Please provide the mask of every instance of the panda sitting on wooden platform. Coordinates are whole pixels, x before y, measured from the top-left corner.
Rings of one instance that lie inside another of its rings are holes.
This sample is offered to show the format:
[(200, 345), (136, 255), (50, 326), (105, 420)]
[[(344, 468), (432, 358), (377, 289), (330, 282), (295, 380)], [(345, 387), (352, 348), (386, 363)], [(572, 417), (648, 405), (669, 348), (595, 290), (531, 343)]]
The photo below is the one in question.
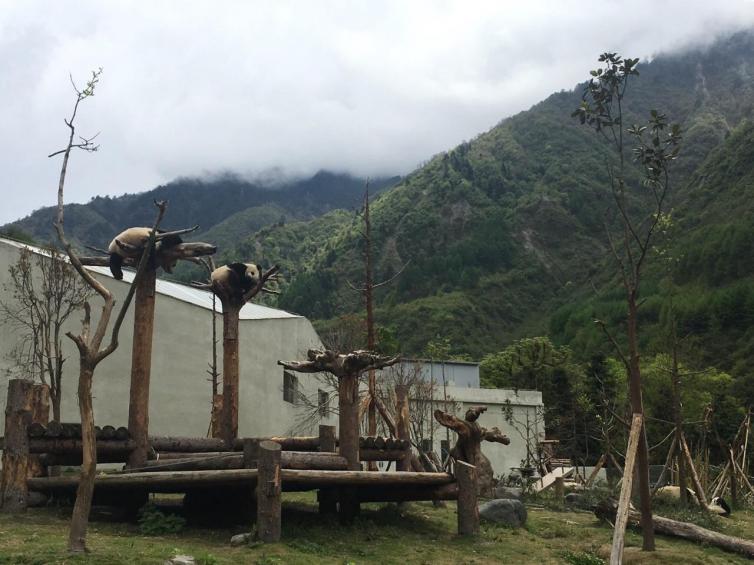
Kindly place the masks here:
[(216, 293), (231, 299), (238, 301), (242, 301), (244, 296), (260, 283), (261, 274), (258, 266), (252, 263), (248, 263), (234, 262), (215, 269), (211, 274), (211, 284)]
[[(115, 279), (122, 280), (123, 276), (122, 266), (125, 259), (134, 259), (140, 257), (142, 251), (146, 246), (152, 229), (147, 227), (131, 227), (118, 234), (110, 243), (108, 247), (110, 271)], [(155, 244), (155, 252), (150, 260), (154, 261), (154, 255), (165, 249), (181, 244), (183, 239), (174, 234), (160, 239), (158, 235), (167, 232), (157, 229), (158, 238)], [(166, 272), (171, 273), (176, 261), (160, 263)], [(154, 262), (150, 267), (154, 268)]]
[[(730, 507), (722, 497), (716, 496), (708, 503), (707, 508), (710, 512), (720, 516), (729, 517), (732, 511)], [(657, 490), (657, 496), (669, 501), (675, 502), (680, 500), (680, 486), (669, 485), (661, 487)], [(695, 493), (692, 489), (686, 488), (688, 498), (698, 505), (699, 503)]]

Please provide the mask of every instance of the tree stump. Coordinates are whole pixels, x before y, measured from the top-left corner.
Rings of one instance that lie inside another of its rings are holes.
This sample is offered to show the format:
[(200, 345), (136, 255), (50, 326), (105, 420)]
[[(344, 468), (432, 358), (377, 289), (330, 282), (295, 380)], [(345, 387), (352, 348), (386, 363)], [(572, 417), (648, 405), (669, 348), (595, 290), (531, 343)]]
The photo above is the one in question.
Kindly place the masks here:
[(487, 407), (472, 407), (467, 410), (464, 421), (440, 410), (435, 410), (434, 417), (440, 424), (456, 432), (458, 437), (456, 444), (449, 453), (455, 460), (464, 462), (475, 467), (478, 475), (477, 480), (480, 495), (491, 496), (493, 488), (493, 471), (488, 459), (481, 453), (481, 444), (482, 440), (509, 445), (510, 439), (496, 427), (489, 430), (480, 426), (477, 421), (480, 415), (486, 411)]
[(274, 442), (265, 440), (259, 443), (259, 470), (257, 484), (257, 536), (263, 543), (274, 543), (280, 541), (281, 529), (281, 446)]
[[(337, 490), (332, 488), (323, 488), (318, 491), (319, 514), (335, 514), (337, 511)], [(323, 425), (319, 425), (319, 433), (320, 443), (319, 448), (320, 452), (336, 452), (337, 447), (336, 443), (335, 426)]]
[(468, 464), (463, 461), (457, 461), (455, 468), (456, 477), (458, 484), (457, 516), (458, 522), (458, 534), (464, 536), (473, 536), (478, 534), (480, 526), (479, 512), (477, 503), (478, 481), (476, 470), (474, 466)]
[(5, 415), (5, 441), (2, 458), (2, 476), (0, 480), (0, 492), (3, 512), (22, 512), (26, 510), (28, 503), (28, 493), (27, 480), (29, 461), (29, 449), (28, 428), (32, 420), (33, 382), (27, 380), (19, 379), (12, 379), (8, 384), (7, 401)]

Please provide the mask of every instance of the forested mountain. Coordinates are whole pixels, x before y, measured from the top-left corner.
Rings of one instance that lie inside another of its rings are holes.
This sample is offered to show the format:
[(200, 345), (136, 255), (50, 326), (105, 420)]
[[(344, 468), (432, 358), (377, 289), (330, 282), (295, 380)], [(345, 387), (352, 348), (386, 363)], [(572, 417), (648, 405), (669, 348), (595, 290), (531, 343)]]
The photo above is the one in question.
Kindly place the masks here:
[[(378, 322), (393, 331), (405, 352), (418, 353), (435, 337), (449, 338), (453, 353), (478, 357), (501, 348), (518, 336), (551, 332), (559, 343), (571, 343), (583, 356), (607, 347), (592, 326), (593, 314), (618, 321), (623, 309), (620, 292), (609, 292), (613, 266), (606, 261), (606, 243), (602, 224), (607, 202), (605, 164), (598, 137), (570, 116), (580, 101), (583, 84), (562, 92), (505, 121), (473, 140), (437, 156), (374, 201), (371, 210), (377, 280), (386, 279), (409, 263), (396, 282), (377, 291)], [(708, 355), (726, 355), (725, 368), (743, 370), (739, 364), (754, 348), (750, 321), (754, 310), (754, 286), (751, 279), (753, 225), (751, 220), (752, 158), (751, 120), (754, 103), (754, 37), (742, 32), (705, 48), (661, 56), (639, 67), (640, 73), (626, 98), (629, 121), (645, 120), (653, 107), (684, 127), (682, 156), (673, 168), (675, 226), (669, 243), (679, 263), (671, 276), (682, 289), (676, 302), (685, 329), (710, 345)], [(268, 261), (286, 263), (288, 284), (278, 304), (318, 320), (322, 327), (342, 314), (361, 311), (360, 298), (346, 283), (362, 280), (362, 226), (353, 218), (336, 215), (319, 218), (311, 224), (292, 223), (267, 227), (241, 246), (244, 251), (258, 250)], [(658, 342), (665, 295), (661, 295), (665, 270), (652, 256), (643, 305), (644, 341)], [(749, 312), (726, 326), (724, 309)], [(598, 283), (596, 299), (589, 281)]]
[[(228, 175), (214, 180), (180, 179), (146, 192), (115, 197), (96, 197), (86, 204), (66, 204), (66, 230), (75, 241), (105, 248), (114, 235), (129, 226), (151, 225), (154, 220), (154, 200), (168, 200), (171, 205), (162, 227), (169, 229), (199, 225), (201, 229), (192, 235), (193, 239), (211, 241), (226, 251), (241, 240), (265, 226), (293, 220), (310, 219), (337, 208), (354, 208), (359, 206), (363, 199), (365, 179), (322, 171), (310, 178), (281, 182), (272, 186), (262, 183), (249, 182), (239, 177)], [(55, 209), (50, 207), (38, 210), (27, 217), (2, 227), (0, 231), (21, 230), (39, 242), (55, 241), (52, 225)], [(376, 193), (399, 181), (397, 177), (371, 180), (372, 190)]]

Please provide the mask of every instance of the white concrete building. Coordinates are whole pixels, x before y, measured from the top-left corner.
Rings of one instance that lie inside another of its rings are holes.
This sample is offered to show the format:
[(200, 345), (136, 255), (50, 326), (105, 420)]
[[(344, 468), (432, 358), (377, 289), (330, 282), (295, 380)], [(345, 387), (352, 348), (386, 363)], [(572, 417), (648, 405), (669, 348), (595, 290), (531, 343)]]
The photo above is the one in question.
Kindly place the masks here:
[[(150, 395), (150, 434), (206, 437), (209, 428), (212, 392), (207, 371), (212, 355), (212, 294), (176, 283), (157, 279)], [(299, 419), (300, 408), (293, 402), (302, 395), (315, 399), (322, 384), (310, 375), (300, 375), (284, 390), (284, 372), (276, 361), (302, 359), (309, 348), (322, 346), (319, 338), (308, 319), (284, 311), (250, 303), (241, 309), (239, 332), (240, 381), (239, 386), (239, 434), (247, 436), (281, 435), (290, 431)], [(102, 425), (127, 426), (128, 415), (133, 318), (133, 304), (127, 314), (121, 331), (118, 349), (96, 367), (93, 388), (95, 421)], [(64, 337), (65, 362), (63, 379), (62, 420), (79, 421), (76, 387), (78, 371), (78, 352), (72, 341)], [(12, 300), (8, 267), (17, 262), (21, 248), (28, 247), (37, 253), (41, 250), (6, 239), (0, 239), (0, 300), (6, 302)], [(13, 375), (12, 350), (18, 339), (16, 328), (0, 319), (0, 374)], [(108, 268), (90, 267), (90, 271), (114, 293), (118, 305), (124, 301), (134, 272), (124, 271), (124, 281), (113, 280)], [(219, 371), (222, 366), (222, 316), (217, 316)], [(81, 330), (80, 315), (74, 314), (65, 329), (77, 333)], [(94, 328), (101, 301), (96, 295), (91, 301)], [(5, 403), (7, 378), (0, 379), (0, 402)], [(335, 417), (324, 417), (321, 423), (335, 424)], [(316, 423), (308, 430), (297, 430), (316, 434)]]
[[(276, 361), (305, 359), (307, 349), (323, 347), (310, 322), (304, 317), (256, 304), (246, 304), (240, 312), (240, 333), (239, 436), (264, 436), (289, 434), (316, 435), (318, 423), (337, 425), (337, 418), (328, 410), (316, 411), (316, 405), (337, 407), (334, 391), (318, 376), (285, 372)], [(212, 355), (212, 294), (173, 282), (157, 279), (150, 396), (150, 434), (205, 437), (209, 428), (212, 390), (207, 371)], [(485, 405), (489, 408), (479, 421), (486, 428), (498, 427), (511, 438), (511, 445), (485, 444), (482, 449), (492, 463), (496, 475), (507, 474), (526, 457), (526, 443), (514, 427), (523, 430), (522, 422), (534, 422), (542, 411), (541, 392), (479, 389), (478, 364), (463, 362), (418, 362), (407, 360), (400, 366), (407, 370), (415, 366), (426, 382), (435, 382), (435, 402), (427, 408), (446, 408), (461, 417), (469, 406)], [(127, 426), (128, 415), (133, 316), (133, 306), (127, 314), (121, 331), (118, 349), (96, 368), (93, 388), (95, 420), (99, 425)], [(65, 362), (63, 379), (62, 420), (71, 422), (79, 419), (76, 395), (78, 352), (72, 341), (64, 337)], [(8, 268), (17, 262), (21, 249), (25, 247), (38, 254), (45, 251), (0, 237), (0, 301), (7, 303), (14, 300)], [(14, 367), (11, 353), (19, 338), (17, 329), (0, 319), (0, 376), (21, 376)], [(133, 273), (126, 270), (123, 282), (113, 279), (108, 268), (90, 267), (91, 272), (114, 294), (119, 305), (125, 298)], [(445, 430), (437, 425), (424, 431), (424, 438), (432, 438), (432, 448), (438, 455), (448, 449)], [(74, 315), (64, 329), (80, 333), (80, 315)], [(0, 404), (5, 402), (8, 378), (0, 378)], [(91, 301), (94, 327), (101, 299), (96, 296)], [(218, 338), (222, 340), (222, 316), (217, 315)], [(218, 371), (222, 366), (222, 342), (218, 346)], [(514, 426), (505, 416), (506, 410), (518, 424)], [(448, 402), (444, 401), (443, 374), (445, 378)], [(412, 398), (412, 411), (422, 402)], [(535, 433), (543, 434), (541, 418)], [(450, 446), (456, 440), (450, 433)]]

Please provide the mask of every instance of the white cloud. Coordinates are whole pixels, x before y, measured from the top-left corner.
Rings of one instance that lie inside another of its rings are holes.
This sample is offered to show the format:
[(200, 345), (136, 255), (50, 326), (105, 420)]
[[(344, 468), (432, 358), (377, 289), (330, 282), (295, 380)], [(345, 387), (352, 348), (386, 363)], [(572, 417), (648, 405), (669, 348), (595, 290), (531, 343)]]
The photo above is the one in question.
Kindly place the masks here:
[(91, 69), (101, 66), (106, 70), (96, 97), (83, 106), (79, 124), (81, 133), (100, 132), (101, 151), (93, 155), (76, 154), (72, 161), (66, 200), (87, 201), (92, 195), (142, 191), (182, 175), (197, 175), (228, 169), (251, 175), (277, 166), (295, 175), (325, 168), (369, 175), (406, 173), (428, 157), (473, 136), (557, 90), (574, 86), (592, 65), (597, 53), (607, 49), (643, 56), (711, 39), (716, 33), (754, 24), (754, 11), (751, 1), (644, 0), (630, 3), (600, 0), (569, 2), (436, 1), (432, 2), (186, 2), (19, 2), (0, 0), (0, 104), (5, 132), (0, 153), (3, 201), (0, 224), (53, 202), (59, 163), (44, 156), (64, 143), (66, 132), (63, 122), (72, 102), (68, 72), (82, 83)]

